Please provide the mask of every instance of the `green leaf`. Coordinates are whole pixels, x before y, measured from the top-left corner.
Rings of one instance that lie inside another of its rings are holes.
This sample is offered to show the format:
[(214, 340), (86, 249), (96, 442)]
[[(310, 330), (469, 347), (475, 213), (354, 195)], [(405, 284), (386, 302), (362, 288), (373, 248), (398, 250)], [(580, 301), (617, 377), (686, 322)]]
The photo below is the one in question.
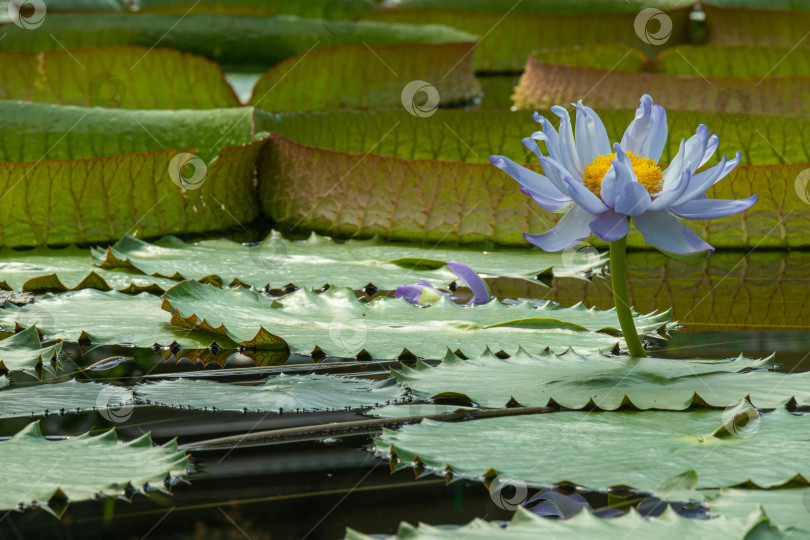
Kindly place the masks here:
[(224, 64), (265, 68), (316, 46), (366, 43), (370, 46), (403, 43), (443, 43), (474, 40), (476, 36), (448, 27), (386, 24), (362, 20), (353, 26), (353, 32), (336, 32), (321, 20), (284, 16), (269, 17), (231, 16), (216, 14), (194, 14), (178, 15), (99, 13), (93, 15), (52, 13), (47, 16), (35, 33), (9, 23), (0, 30), (0, 50), (43, 51), (95, 46), (130, 45), (152, 48), (158, 42), (160, 47), (193, 53)]
[[(737, 437), (717, 438), (711, 433), (726, 421), (723, 411), (701, 410), (686, 412), (563, 412), (446, 423), (428, 420), (393, 431), (386, 430), (376, 446), (385, 453), (389, 448), (404, 465), (416, 459), (431, 472), (440, 473), (447, 468), (463, 477), (480, 479), (485, 476), (503, 475), (532, 484), (548, 485), (569, 482), (595, 491), (621, 485), (644, 491), (652, 491), (667, 479), (694, 469), (699, 477), (698, 488), (734, 486), (749, 482), (763, 488), (780, 486), (794, 480), (803, 484), (810, 473), (810, 457), (804, 451), (808, 417), (793, 415), (782, 407), (759, 418), (750, 430), (739, 432)], [(775, 453), (791, 456), (789, 460), (757, 459), (751, 456), (770, 456)]]
[[(739, 252), (720, 250), (700, 263), (686, 263), (674, 260), (656, 251), (635, 252), (628, 255), (628, 284), (631, 305), (641, 312), (648, 312), (660, 306), (671, 306), (674, 319), (691, 331), (786, 330), (802, 330), (810, 327), (810, 291), (806, 285), (810, 274), (810, 253), (798, 250), (782, 251), (758, 250), (748, 254), (743, 261)], [(609, 280), (597, 275), (590, 282), (558, 280), (544, 297), (564, 306), (582, 302), (589, 306), (605, 309), (615, 305)], [(785, 226), (790, 228), (790, 235), (807, 235), (810, 229), (801, 230), (797, 225), (802, 222), (799, 208), (785, 218)], [(740, 343), (730, 350), (727, 343), (722, 354), (742, 351)], [(710, 239), (721, 233), (720, 225), (711, 227)], [(727, 225), (729, 233), (739, 234), (732, 225)], [(704, 344), (700, 354), (710, 354)], [(765, 346), (763, 350), (771, 350), (773, 343)], [(784, 334), (778, 338), (785, 344)]]
[[(690, 73), (690, 77), (674, 75), (632, 72), (611, 69), (609, 65), (598, 67), (585, 67), (546, 62), (534, 54), (529, 60), (513, 95), (514, 108), (527, 111), (548, 110), (551, 106), (569, 103), (587, 95), (588, 105), (599, 111), (605, 109), (622, 109), (637, 106), (641, 91), (650, 94), (668, 110), (699, 111), (729, 115), (743, 113), (799, 116), (810, 111), (806, 98), (806, 88), (810, 80), (810, 75), (787, 77), (713, 77), (697, 72)], [(744, 97), (743, 106), (733, 102), (730, 96), (741, 93)], [(738, 61), (731, 57), (730, 62)]]
[(203, 240), (192, 245), (174, 237), (168, 237), (151, 244), (127, 235), (105, 251), (100, 249), (93, 251), (94, 263), (103, 269), (135, 269), (157, 278), (194, 279), (213, 277), (225, 284), (239, 282), (261, 289), (268, 285), (277, 289), (291, 283), (299, 287), (319, 288), (327, 284), (360, 289), (371, 283), (380, 289), (389, 290), (424, 279), (431, 281), (436, 287), (450, 284), (458, 279), (444, 264), (450, 261), (462, 262), (480, 274), (534, 280), (553, 267), (555, 275), (581, 275), (604, 263), (605, 257), (592, 253), (575, 259), (533, 249), (525, 250), (456, 248), (423, 244), (385, 243), (378, 238), (367, 240), (351, 240), (341, 243), (313, 233), (306, 241), (291, 242), (275, 231), (260, 244), (248, 246), (225, 239)]
[[(437, 358), (443, 356), (447, 349), (463, 351), (466, 355), (478, 355), (488, 348), (514, 355), (520, 345), (536, 353), (548, 347), (563, 351), (573, 344), (578, 348), (608, 350), (623, 341), (598, 331), (616, 331), (618, 321), (614, 311), (595, 311), (579, 306), (562, 309), (546, 304), (535, 308), (528, 302), (509, 307), (495, 300), (485, 305), (461, 306), (443, 298), (429, 307), (422, 308), (411, 305), (406, 300), (380, 297), (370, 302), (360, 302), (351, 289), (332, 287), (321, 295), (304, 288), (275, 300), (246, 289), (225, 290), (188, 280), (167, 291), (164, 297), (164, 307), (171, 311), (174, 324), (224, 335), (244, 345), (280, 347), (286, 345), (294, 352), (311, 353), (317, 349), (330, 356), (352, 357), (363, 351), (376, 358), (396, 358), (406, 350), (419, 357)], [(637, 316), (636, 325), (640, 333), (652, 332), (666, 325), (669, 320), (668, 313)]]
[(173, 280), (160, 277), (146, 277), (134, 270), (125, 268), (119, 268), (108, 270), (93, 266), (90, 250), (70, 246), (62, 249), (52, 249), (39, 247), (32, 250), (16, 251), (6, 248), (0, 250), (0, 289), (4, 289), (38, 293), (49, 292), (61, 292), (86, 288), (94, 288), (104, 291), (113, 289), (130, 293), (146, 292), (161, 293), (177, 283)]
[(658, 57), (657, 68), (660, 72), (673, 75), (717, 77), (761, 77), (800, 75), (810, 75), (810, 49), (793, 49), (777, 47), (751, 46), (723, 46), (702, 45), (698, 46), (679, 46), (665, 51)]
[(747, 515), (738, 517), (721, 517), (707, 520), (691, 519), (679, 515), (669, 506), (663, 514), (652, 519), (643, 517), (633, 509), (627, 514), (613, 519), (603, 519), (586, 510), (569, 519), (557, 520), (538, 516), (520, 507), (505, 529), (500, 522), (489, 522), (479, 519), (460, 527), (436, 527), (421, 523), (416, 527), (407, 523), (401, 523), (397, 536), (391, 537), (368, 536), (349, 529), (345, 540), (371, 540), (375, 538), (388, 538), (406, 540), (534, 540), (540, 538), (598, 538), (608, 540), (623, 540), (630, 537), (669, 540), (680, 540), (684, 538), (699, 538), (709, 540), (724, 540), (730, 538), (748, 538), (747, 534), (759, 526), (771, 530), (766, 516), (758, 509)]
[(474, 360), (461, 360), (450, 352), (441, 364), (435, 367), (419, 361), (415, 369), (406, 367), (396, 375), (397, 380), (412, 390), (417, 397), (426, 399), (454, 395), (464, 395), (479, 406), (496, 408), (505, 406), (512, 400), (523, 406), (552, 406), (556, 404), (568, 409), (596, 408), (609, 411), (628, 406), (644, 410), (649, 409), (683, 410), (695, 405), (726, 407), (748, 397), (755, 406), (762, 408), (781, 407), (795, 398), (800, 405), (810, 405), (810, 373), (792, 374), (756, 371), (737, 374), (741, 370), (773, 368), (773, 357), (761, 360), (748, 360), (741, 356), (735, 360), (678, 360), (654, 358), (607, 357), (600, 354), (584, 355), (569, 351), (562, 355), (556, 355), (548, 351), (536, 356), (521, 351), (507, 359), (501, 359), (488, 352)]
[[(21, 307), (7, 304), (0, 312), (0, 327), (5, 332), (13, 331), (16, 324), (34, 331), (33, 327), (36, 323), (46, 340), (89, 341), (93, 348), (102, 345), (127, 344), (139, 347), (150, 347), (154, 345), (168, 346), (176, 342), (180, 347), (190, 349), (206, 349), (213, 341), (210, 334), (179, 328), (170, 324), (168, 314), (161, 310), (161, 299), (145, 292), (132, 296), (115, 291), (101, 292), (91, 288), (57, 295), (47, 294), (37, 299), (36, 303)], [(237, 349), (236, 344), (223, 337), (217, 337), (216, 341), (219, 346), (226, 349)]]
[[(0, 162), (0, 244), (8, 247), (98, 242), (114, 240), (128, 233), (152, 236), (169, 233), (198, 232), (228, 228), (254, 220), (259, 214), (255, 201), (253, 181), (256, 158), (262, 142), (247, 145), (223, 147), (218, 158), (209, 167), (189, 154), (167, 149), (146, 154), (126, 154), (90, 160), (48, 160), (22, 163)], [(190, 190), (182, 189), (181, 174), (193, 179)], [(189, 163), (193, 171), (176, 170), (175, 163)]]
[(0, 417), (29, 416), (39, 416), (54, 413), (77, 412), (95, 410), (103, 411), (108, 408), (115, 410), (129, 407), (133, 401), (132, 392), (125, 388), (92, 382), (79, 382), (74, 379), (66, 382), (10, 388), (0, 391)]
[(0, 147), (0, 157), (4, 161), (37, 161), (45, 159), (69, 159), (96, 158), (122, 154), (150, 152), (171, 148), (176, 150), (197, 149), (195, 153), (207, 163), (211, 162), (223, 147), (246, 144), (253, 140), (252, 124), (253, 108), (165, 111), (104, 109), (21, 102), (0, 102), (0, 134), (4, 143)]
[[(254, 87), (250, 104), (274, 111), (300, 111), (386, 107), (400, 107), (406, 102), (418, 116), (430, 115), (439, 105), (446, 106), (466, 102), (480, 96), (481, 88), (473, 72), (473, 54), (475, 43), (470, 40), (443, 44), (425, 43), (371, 46), (366, 43), (319, 48), (285, 60), (261, 76)], [(425, 88), (435, 94), (427, 94)]]
[(186, 0), (142, 0), (140, 4), (140, 11), (149, 11), (158, 8), (174, 7), (181, 14), (193, 7), (195, 13), (207, 13), (221, 8), (231, 11), (242, 8), (259, 8), (272, 13), (320, 19), (325, 19), (329, 22), (334, 21), (341, 24), (350, 24), (343, 19), (351, 19), (368, 10), (372, 9), (375, 5), (369, 0), (341, 0), (337, 3), (333, 0), (308, 0), (304, 2), (292, 2), (285, 0), (204, 0), (197, 2)]
[[(522, 71), (532, 51), (568, 46), (577, 46), (598, 43), (617, 43), (639, 46), (646, 45), (638, 37), (634, 24), (639, 11), (657, 4), (668, 11), (667, 15), (672, 23), (672, 31), (665, 43), (670, 46), (688, 41), (688, 16), (691, 2), (683, 1), (645, 3), (639, 8), (639, 2), (525, 2), (517, 3), (506, 0), (497, 2), (460, 2), (450, 3), (429, 1), (399, 4), (396, 8), (371, 11), (364, 14), (363, 18), (392, 23), (433, 24), (447, 25), (481, 36), (475, 55), (475, 70), (492, 72)], [(660, 47), (650, 45), (647, 52), (655, 53)]]
[[(61, 350), (61, 344), (57, 344), (43, 348), (36, 327), (32, 324), (29, 328), (0, 340), (0, 372), (15, 371), (27, 371), (46, 366), (50, 363), (54, 363), (58, 361)], [(1, 314), (7, 309), (22, 309), (8, 303), (6, 309), (0, 310)], [(5, 325), (0, 322), (0, 327), (5, 329)], [(37, 307), (28, 309), (36, 311)]]
[[(491, 154), (504, 155), (519, 163), (537, 162), (534, 156), (520, 141), (537, 130), (538, 125), (527, 112), (500, 110), (469, 111), (439, 109), (430, 117), (418, 118), (402, 110), (348, 111), (270, 114), (258, 110), (255, 115), (256, 131), (277, 132), (298, 143), (325, 149), (349, 153), (371, 153), (366, 159), (373, 159), (378, 155), (415, 160), (434, 160), (485, 163), (491, 168), (488, 159)], [(655, 97), (656, 101), (666, 108), (669, 133), (660, 161), (667, 164), (677, 154), (681, 139), (691, 137), (702, 122), (721, 139), (718, 154), (707, 165), (717, 162), (724, 152), (732, 157), (737, 149), (743, 151), (742, 164), (755, 165), (810, 162), (810, 139), (804, 135), (810, 128), (810, 119), (776, 116), (723, 114), (669, 110), (670, 104)], [(640, 91), (625, 110), (596, 110), (605, 125), (611, 141), (620, 141), (638, 106)], [(514, 180), (501, 173), (509, 181), (507, 193), (497, 182), (491, 186), (492, 197), (508, 195), (517, 190)], [(390, 168), (409, 168), (414, 175), (425, 168), (409, 161), (390, 163), (384, 162)], [(558, 127), (559, 118), (546, 109), (537, 111)], [(313, 148), (312, 156), (296, 155), (297, 159), (328, 160)], [(277, 167), (292, 167), (298, 163), (285, 161), (283, 154)], [(448, 164), (435, 164), (434, 176)], [(348, 161), (350, 156), (340, 156), (340, 161)]]
[[(380, 235), (388, 239), (442, 242), (477, 242), (488, 240), (501, 244), (526, 246), (523, 232), (538, 233), (550, 230), (560, 215), (544, 211), (519, 191), (514, 180), (490, 164), (408, 160), (372, 154), (356, 155), (333, 152), (304, 145), (274, 134), (274, 160), (262, 169), (262, 177), (273, 181), (260, 181), (260, 196), (265, 213), (281, 225), (302, 227), (344, 235)], [(737, 167), (727, 178), (708, 189), (708, 197), (736, 199), (758, 193), (761, 198), (752, 210), (729, 218), (707, 221), (689, 221), (688, 226), (715, 247), (781, 247), (805, 245), (810, 223), (806, 203), (796, 192), (796, 180), (810, 165), (810, 164)], [(627, 241), (630, 246), (649, 247), (633, 227)], [(520, 153), (505, 154), (520, 160)], [(596, 245), (605, 245), (596, 239), (590, 239)], [(426, 208), (416, 213), (414, 208)]]
[(703, 4), (703, 10), (706, 15), (706, 28), (709, 43), (724, 45), (750, 45), (773, 46), (787, 48), (810, 47), (805, 35), (810, 24), (810, 13), (808, 13), (808, 4), (799, 0), (779, 0), (772, 2), (765, 0), (756, 0), (755, 6), (745, 1), (745, 5), (738, 7), (723, 7), (722, 4), (737, 4), (736, 0), (719, 0), (710, 4)]
[(793, 488), (789, 489), (770, 490), (726, 489), (707, 493), (707, 504), (712, 512), (730, 518), (738, 518), (755, 509), (760, 505), (773, 524), (788, 529), (789, 533), (785, 538), (796, 538), (810, 536), (810, 513), (807, 508), (809, 495), (808, 488)]
[[(41, 434), (39, 422), (31, 424), (9, 439), (0, 442), (0, 451), (7, 466), (0, 481), (0, 508), (15, 509), (36, 503), (52, 513), (61, 514), (67, 506), (65, 500), (78, 501), (91, 499), (100, 494), (109, 497), (124, 497), (126, 487), (137, 493), (145, 493), (147, 488), (165, 491), (164, 480), (176, 481), (185, 479), (188, 459), (184, 452), (178, 450), (176, 440), (161, 446), (153, 446), (149, 433), (131, 442), (119, 442), (113, 430), (98, 436), (84, 435), (56, 440), (48, 440)], [(47, 468), (47, 474), (42, 473), (42, 468)], [(56, 503), (49, 506), (49, 501)]]
[(203, 109), (236, 107), (240, 104), (219, 66), (201, 57), (166, 49), (151, 49), (144, 47), (108, 47), (50, 51), (45, 53), (23, 52), (0, 52), (0, 95), (4, 99), (129, 109)]
[(138, 385), (135, 389), (136, 399), (158, 405), (194, 409), (210, 409), (222, 411), (257, 412), (303, 412), (374, 407), (401, 399), (405, 391), (391, 380), (380, 382), (348, 377), (315, 374), (303, 375), (289, 375), (281, 374), (260, 385), (248, 386), (182, 378)]

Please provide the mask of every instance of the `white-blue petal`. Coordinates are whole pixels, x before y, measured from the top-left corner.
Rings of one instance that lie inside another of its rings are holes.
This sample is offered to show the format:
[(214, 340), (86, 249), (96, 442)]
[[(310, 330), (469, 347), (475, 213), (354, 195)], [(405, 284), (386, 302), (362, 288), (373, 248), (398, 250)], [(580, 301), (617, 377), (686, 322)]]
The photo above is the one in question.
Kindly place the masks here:
[(636, 112), (634, 120), (630, 124), (623, 135), (620, 146), (626, 151), (630, 151), (644, 157), (649, 157), (658, 162), (665, 146), (668, 134), (668, 128), (666, 118), (666, 113), (663, 107), (653, 104), (653, 99), (645, 93), (641, 98), (639, 107)]
[(575, 173), (581, 178), (583, 167), (580, 161), (576, 148), (576, 144), (573, 132), (573, 128), (568, 110), (560, 106), (553, 106), (550, 110), (561, 119), (560, 123), (559, 132), (560, 162), (570, 171)]
[(610, 210), (601, 214), (593, 221), (589, 225), (592, 232), (602, 240), (608, 242), (612, 242), (618, 240), (626, 235), (629, 230), (629, 223), (626, 215), (625, 215)]
[(683, 196), (689, 186), (691, 175), (689, 169), (683, 170), (677, 184), (670, 184), (669, 189), (665, 189), (660, 192), (656, 198), (654, 198), (650, 206), (649, 210), (654, 211), (665, 209), (674, 203)]
[(592, 214), (599, 214), (609, 209), (599, 197), (592, 192), (581, 183), (576, 181), (569, 177), (565, 177), (564, 180), (568, 187), (568, 194), (574, 202)]
[(503, 156), (490, 156), (491, 163), (506, 173), (526, 188), (548, 199), (565, 202), (571, 199), (562, 192), (545, 176), (522, 166)]
[(591, 232), (589, 224), (595, 217), (579, 206), (573, 206), (560, 220), (555, 227), (546, 233), (536, 234), (532, 234), (524, 233), (524, 238), (528, 241), (546, 251), (553, 252), (561, 251), (573, 246), (580, 242), (589, 236)]
[(606, 129), (600, 118), (592, 108), (583, 105), (581, 99), (576, 105), (576, 128), (575, 137), (577, 152), (581, 163), (584, 167), (599, 155), (610, 154), (610, 144)]
[(631, 216), (637, 216), (647, 211), (651, 204), (651, 196), (645, 187), (636, 182), (626, 183), (616, 201), (614, 208), (616, 212)]
[(646, 242), (664, 251), (681, 255), (703, 251), (713, 252), (714, 248), (688, 229), (675, 217), (666, 210), (659, 211), (649, 211), (634, 218), (634, 223), (643, 236)]
[(756, 194), (744, 199), (737, 200), (733, 199), (708, 199), (688, 201), (678, 206), (670, 207), (670, 211), (674, 214), (685, 219), (695, 220), (723, 218), (740, 213), (749, 209), (757, 202), (758, 196)]

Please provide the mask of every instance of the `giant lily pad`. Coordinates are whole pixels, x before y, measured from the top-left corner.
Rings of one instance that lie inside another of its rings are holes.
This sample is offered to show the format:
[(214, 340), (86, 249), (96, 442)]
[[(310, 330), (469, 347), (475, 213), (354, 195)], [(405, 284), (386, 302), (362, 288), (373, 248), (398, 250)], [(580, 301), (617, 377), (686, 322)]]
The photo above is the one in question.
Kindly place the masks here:
[[(688, 412), (563, 412), (448, 423), (425, 420), (421, 424), (406, 426), (397, 431), (387, 430), (377, 444), (382, 453), (390, 451), (405, 464), (417, 459), (422, 466), (439, 474), (448, 468), (460, 476), (475, 478), (500, 475), (543, 486), (568, 482), (598, 490), (621, 485), (644, 491), (653, 491), (666, 480), (691, 470), (697, 471), (698, 489), (741, 485), (749, 482), (763, 488), (781, 486), (793, 480), (804, 483), (810, 474), (810, 456), (805, 452), (808, 417), (793, 415), (783, 408), (761, 416), (752, 408), (739, 407), (728, 411), (700, 410)], [(775, 454), (790, 456), (790, 459), (752, 459), (751, 456), (771, 456)]]
[(450, 352), (441, 364), (435, 367), (419, 361), (415, 369), (406, 367), (395, 377), (418, 397), (427, 398), (462, 395), (483, 407), (501, 407), (513, 400), (524, 406), (544, 406), (555, 404), (570, 409), (597, 408), (607, 410), (628, 406), (644, 409), (684, 410), (695, 404), (726, 407), (748, 397), (753, 405), (762, 408), (780, 407), (794, 399), (802, 405), (810, 405), (810, 373), (791, 375), (782, 373), (755, 371), (742, 373), (738, 371), (773, 367), (773, 359), (751, 360), (740, 357), (735, 360), (678, 360), (651, 358), (606, 357), (600, 354), (582, 355), (570, 351), (562, 355), (556, 355), (548, 351), (536, 356), (520, 351), (509, 359), (501, 359), (490, 353), (473, 360), (462, 360)]
[(388, 243), (377, 238), (369, 240), (354, 240), (340, 243), (314, 233), (306, 241), (294, 242), (284, 239), (276, 230), (259, 245), (244, 245), (226, 239), (204, 240), (192, 245), (174, 237), (167, 237), (155, 243), (149, 243), (127, 235), (107, 250), (93, 250), (95, 264), (104, 269), (132, 268), (157, 278), (194, 279), (216, 276), (225, 284), (236, 281), (260, 288), (267, 286), (277, 287), (292, 284), (302, 287), (318, 288), (327, 284), (361, 289), (370, 283), (381, 289), (394, 289), (398, 286), (426, 279), (438, 286), (451, 283), (458, 278), (444, 265), (450, 261), (460, 261), (481, 274), (534, 280), (554, 267), (555, 276), (584, 273), (605, 262), (605, 257), (594, 255), (568, 260), (558, 254), (532, 250), (452, 248), (441, 245)]
[(253, 386), (237, 385), (200, 380), (179, 379), (142, 384), (136, 387), (135, 394), (138, 400), (165, 406), (226, 411), (255, 412), (313, 411), (373, 407), (399, 400), (404, 396), (404, 389), (390, 381), (379, 382), (347, 377), (314, 374), (306, 375), (289, 375), (281, 374), (260, 385)]
[[(37, 328), (33, 326), (15, 334), (0, 340), (0, 371), (32, 370), (58, 360), (58, 356), (61, 350), (61, 343), (42, 348)], [(5, 309), (21, 309), (9, 303)]]
[(221, 63), (246, 66), (269, 66), (314, 47), (348, 43), (376, 45), (403, 43), (442, 43), (475, 40), (475, 35), (444, 26), (392, 24), (364, 21), (357, 23), (353, 32), (335, 32), (321, 20), (284, 16), (268, 17), (230, 16), (218, 14), (190, 14), (180, 15), (101, 13), (91, 15), (54, 13), (48, 15), (35, 33), (14, 25), (5, 25), (0, 32), (0, 50), (44, 51), (93, 46), (126, 45), (153, 47), (157, 42), (162, 47), (198, 54)]
[(226, 82), (219, 66), (201, 57), (166, 49), (153, 50), (145, 47), (109, 47), (50, 51), (46, 53), (18, 52), (0, 52), (0, 67), (2, 74), (0, 93), (7, 100), (22, 100), (77, 105), (132, 109), (202, 109), (236, 107), (240, 105), (230, 85)]
[[(85, 435), (57, 440), (44, 439), (38, 422), (30, 425), (9, 439), (0, 442), (0, 451), (7, 466), (0, 481), (0, 508), (9, 509), (24, 508), (36, 503), (57, 514), (65, 509), (64, 499), (75, 501), (91, 499), (100, 494), (112, 497), (124, 497), (127, 487), (137, 493), (144, 493), (146, 488), (165, 490), (164, 480), (177, 481), (185, 478), (188, 459), (183, 451), (178, 451), (176, 441), (153, 447), (149, 433), (131, 442), (119, 442), (113, 430), (98, 436)], [(55, 498), (60, 504), (48, 505)]]
[[(16, 324), (35, 332), (35, 324), (47, 340), (89, 341), (93, 347), (103, 345), (126, 344), (142, 347), (150, 347), (154, 345), (169, 346), (176, 342), (179, 347), (190, 349), (205, 349), (213, 343), (212, 335), (202, 332), (179, 328), (170, 324), (168, 315), (161, 308), (161, 300), (149, 293), (143, 293), (132, 296), (115, 291), (102, 292), (94, 289), (86, 289), (57, 295), (47, 294), (33, 304), (21, 307), (9, 305), (0, 310), (0, 328), (4, 332), (14, 331)], [(235, 349), (237, 345), (220, 335), (215, 341), (223, 348)]]
[[(226, 290), (192, 281), (186, 281), (167, 291), (164, 297), (164, 307), (172, 313), (171, 321), (177, 325), (209, 331), (245, 345), (273, 347), (288, 346), (293, 352), (308, 353), (318, 350), (333, 356), (352, 357), (363, 351), (377, 358), (396, 358), (405, 350), (419, 357), (440, 358), (448, 348), (470, 355), (480, 354), (485, 348), (515, 354), (520, 346), (537, 353), (549, 347), (559, 351), (569, 348), (608, 350), (624, 342), (599, 330), (616, 331), (618, 321), (614, 310), (604, 311), (589, 310), (580, 305), (569, 308), (556, 308), (548, 303), (536, 308), (528, 302), (509, 307), (495, 300), (483, 305), (463, 307), (444, 298), (427, 308), (413, 306), (403, 299), (381, 297), (369, 302), (359, 301), (351, 289), (333, 287), (320, 295), (304, 288), (275, 300), (246, 289)], [(665, 327), (669, 320), (668, 313), (637, 316), (636, 327), (643, 334)]]
[(707, 504), (713, 513), (732, 518), (738, 518), (755, 509), (760, 505), (773, 523), (788, 530), (784, 538), (802, 538), (810, 536), (810, 511), (808, 511), (808, 501), (810, 497), (810, 488), (789, 488), (791, 489), (764, 490), (725, 489), (707, 493)]
[[(600, 518), (586, 510), (569, 519), (554, 520), (538, 516), (520, 507), (512, 520), (504, 527), (499, 523), (478, 519), (462, 527), (436, 527), (421, 523), (417, 526), (402, 523), (396, 536), (384, 538), (406, 540), (533, 540), (540, 538), (597, 538), (609, 540), (624, 540), (631, 537), (667, 540), (679, 540), (685, 538), (699, 538), (709, 540), (723, 540), (731, 538), (747, 538), (747, 534), (756, 528), (758, 534), (764, 534), (772, 529), (761, 509), (754, 510), (748, 515), (737, 517), (724, 517), (708, 520), (697, 520), (679, 516), (671, 507), (654, 519), (647, 519), (634, 510), (623, 516), (609, 520)], [(365, 535), (349, 529), (345, 540), (370, 540), (382, 537)]]
[(85, 288), (93, 288), (101, 290), (116, 290), (133, 293), (145, 291), (161, 293), (177, 283), (173, 280), (161, 277), (149, 277), (141, 275), (132, 269), (122, 268), (107, 270), (93, 266), (90, 251), (72, 246), (61, 249), (52, 249), (39, 247), (32, 250), (16, 251), (6, 248), (0, 250), (0, 289), (6, 289), (30, 292), (60, 292)]
[(80, 383), (74, 379), (66, 382), (32, 385), (16, 388), (10, 388), (0, 391), (0, 417), (29, 416), (45, 415), (52, 413), (78, 412), (92, 410), (104, 410), (111, 408), (124, 414), (129, 412), (133, 400), (132, 392), (127, 388), (92, 382)]

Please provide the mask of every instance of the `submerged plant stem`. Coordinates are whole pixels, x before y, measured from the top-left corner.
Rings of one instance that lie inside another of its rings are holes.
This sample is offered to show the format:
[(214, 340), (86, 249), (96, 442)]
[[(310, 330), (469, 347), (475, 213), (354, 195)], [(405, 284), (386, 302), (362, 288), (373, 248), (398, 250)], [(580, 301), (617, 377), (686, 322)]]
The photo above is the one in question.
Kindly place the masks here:
[(630, 308), (626, 277), (626, 236), (610, 243), (610, 273), (615, 306), (623, 336), (627, 344), (630, 354), (634, 357), (647, 357), (644, 350), (633, 320), (633, 316)]

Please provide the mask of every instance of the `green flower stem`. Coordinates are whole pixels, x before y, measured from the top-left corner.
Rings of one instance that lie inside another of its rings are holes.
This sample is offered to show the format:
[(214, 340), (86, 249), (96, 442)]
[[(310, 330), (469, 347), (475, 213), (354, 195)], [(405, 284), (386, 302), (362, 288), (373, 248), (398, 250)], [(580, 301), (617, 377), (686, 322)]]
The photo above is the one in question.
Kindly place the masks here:
[(615, 306), (623, 336), (627, 344), (630, 354), (634, 357), (647, 357), (643, 347), (634, 323), (632, 313), (630, 308), (626, 277), (626, 236), (618, 240), (610, 243), (610, 272)]

